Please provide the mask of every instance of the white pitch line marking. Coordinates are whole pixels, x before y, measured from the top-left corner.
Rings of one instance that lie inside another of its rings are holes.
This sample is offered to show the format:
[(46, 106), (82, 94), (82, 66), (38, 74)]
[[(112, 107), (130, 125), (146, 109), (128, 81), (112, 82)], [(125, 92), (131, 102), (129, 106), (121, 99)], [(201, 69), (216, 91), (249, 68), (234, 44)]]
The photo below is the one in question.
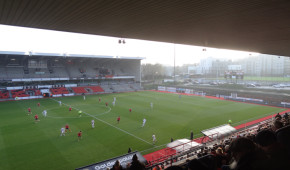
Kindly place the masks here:
[[(128, 132), (124, 130), (109, 123), (101, 119), (97, 118), (97, 117), (92, 115), (88, 113), (83, 111), (84, 114), (85, 112), (85, 114), (90, 116), (98, 120), (99, 121), (104, 123), (121, 131), (127, 134), (140, 140), (148, 144), (152, 145), (153, 144), (143, 139)], [(72, 108), (79, 111), (80, 109), (73, 107)], [(67, 106), (70, 106), (64, 103), (61, 103)], [(57, 100), (53, 99), (51, 100), (53, 100), (57, 102), (58, 102)]]

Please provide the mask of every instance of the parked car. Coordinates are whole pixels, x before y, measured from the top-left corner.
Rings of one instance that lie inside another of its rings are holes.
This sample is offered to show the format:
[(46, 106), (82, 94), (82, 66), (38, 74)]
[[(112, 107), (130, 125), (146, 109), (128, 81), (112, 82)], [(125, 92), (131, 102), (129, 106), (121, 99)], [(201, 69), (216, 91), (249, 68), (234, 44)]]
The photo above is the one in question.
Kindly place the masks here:
[(256, 85), (254, 84), (247, 84), (247, 87), (256, 87)]
[(275, 84), (277, 85), (273, 85), (273, 87), (277, 88), (281, 88), (288, 87), (286, 85), (282, 84)]

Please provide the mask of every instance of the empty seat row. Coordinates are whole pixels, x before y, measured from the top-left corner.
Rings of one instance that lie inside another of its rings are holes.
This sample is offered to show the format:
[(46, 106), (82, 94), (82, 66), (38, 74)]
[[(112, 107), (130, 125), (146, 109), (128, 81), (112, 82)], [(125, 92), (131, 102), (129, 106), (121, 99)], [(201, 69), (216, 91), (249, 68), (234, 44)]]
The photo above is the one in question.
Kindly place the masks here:
[(13, 98), (18, 97), (27, 97), (31, 95), (25, 93), (25, 90), (11, 90), (11, 93)]
[(60, 94), (69, 94), (69, 91), (64, 87), (61, 87), (57, 88), (51, 88), (50, 90), (53, 95)]
[(0, 99), (5, 99), (9, 98), (9, 92), (7, 91), (0, 91)]

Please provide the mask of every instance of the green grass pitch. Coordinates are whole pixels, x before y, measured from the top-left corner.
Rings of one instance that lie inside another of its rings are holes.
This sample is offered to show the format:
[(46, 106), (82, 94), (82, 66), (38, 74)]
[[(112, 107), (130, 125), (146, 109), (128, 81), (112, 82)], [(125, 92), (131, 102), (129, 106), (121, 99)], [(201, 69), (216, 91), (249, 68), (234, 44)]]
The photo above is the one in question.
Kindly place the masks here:
[[(256, 119), (282, 110), (278, 108), (262, 106), (235, 102), (211, 99), (195, 96), (182, 96), (180, 99), (177, 94), (169, 94), (145, 91), (139, 92), (112, 94), (92, 95), (86, 96), (86, 100), (81, 96), (27, 100), (0, 102), (0, 169), (25, 169), (29, 170), (38, 169), (46, 170), (55, 169), (72, 169), (121, 155), (126, 153), (130, 146), (132, 150), (145, 151), (141, 154), (146, 154), (153, 151), (154, 147), (168, 143), (171, 137), (174, 139), (188, 138), (192, 129), (197, 138), (201, 130), (224, 124), (230, 119), (235, 123), (252, 119)], [(60, 130), (65, 124), (69, 124), (72, 132), (60, 137)], [(82, 141), (78, 142), (77, 134), (81, 129), (83, 133)], [(157, 141), (156, 145), (152, 145), (152, 134), (156, 135)], [(40, 121), (35, 123), (34, 118), (34, 114), (38, 114)], [(32, 110), (32, 115), (27, 115), (27, 109), (29, 106)], [(77, 108), (83, 111), (82, 117), (78, 117), (78, 112)], [(141, 127), (143, 118), (147, 119), (145, 127)], [(46, 109), (47, 111), (47, 117), (43, 117), (41, 112)], [(91, 120), (95, 119), (95, 128), (91, 128)], [(112, 106), (113, 97), (117, 98), (115, 107)], [(76, 109), (69, 112), (67, 104)], [(121, 121), (117, 125), (117, 117), (121, 115)], [(150, 102), (154, 102), (154, 108), (150, 109)], [(63, 104), (61, 107), (56, 100), (61, 100)], [(109, 107), (105, 107), (105, 102), (109, 102)], [(99, 103), (99, 96), (103, 100)], [(37, 106), (38, 101), (42, 106)], [(129, 108), (133, 109), (129, 114)]]

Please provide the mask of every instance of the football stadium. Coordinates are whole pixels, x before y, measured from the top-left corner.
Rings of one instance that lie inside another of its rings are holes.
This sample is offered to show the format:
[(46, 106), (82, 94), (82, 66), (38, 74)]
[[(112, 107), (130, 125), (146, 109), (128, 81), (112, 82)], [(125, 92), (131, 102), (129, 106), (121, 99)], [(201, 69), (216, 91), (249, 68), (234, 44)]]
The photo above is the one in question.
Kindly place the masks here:
[[(175, 160), (194, 153), (208, 143), (221, 141), (234, 134), (239, 134), (256, 127), (257, 123), (272, 120), (276, 113), (284, 113), (288, 111), (284, 106), (270, 106), (257, 99), (240, 98), (232, 96), (207, 94), (199, 90), (160, 86), (154, 90), (144, 90), (140, 84), (140, 64), (141, 58), (115, 58), (108, 56), (87, 56), (83, 55), (57, 56), (53, 54), (41, 53), (7, 52), (1, 53), (3, 64), (1, 77), (2, 83), (7, 83), (7, 87), (1, 89), (1, 106), (2, 110), (1, 119), (1, 134), (3, 151), (1, 155), (3, 161), (2, 168), (9, 169), (20, 167), (27, 169), (72, 169), (99, 162), (127, 154), (130, 147), (131, 152), (141, 154), (148, 167), (166, 162), (167, 159), (171, 160), (174, 155)], [(67, 127), (63, 135), (60, 128)], [(80, 131), (82, 132), (81, 140), (77, 137)], [(226, 131), (218, 128), (225, 125)], [(156, 141), (153, 141), (152, 135), (155, 135)], [(123, 161), (121, 165), (125, 165), (127, 161)], [(102, 165), (92, 165), (97, 168)], [(34, 115), (38, 116), (37, 121)], [(214, 133), (209, 130), (214, 129)]]
[[(1, 1), (0, 24), (118, 37), (119, 45), (126, 44), (126, 37), (173, 43), (174, 67), (144, 63), (145, 57), (116, 55), (63, 52), (64, 53), (29, 50), (4, 50), (0, 48), (0, 170), (20, 169), (29, 170), (65, 170), (69, 169), (86, 170), (163, 170), (253, 170), (257, 169), (274, 170), (287, 170), (290, 166), (290, 78), (290, 51), (284, 46), (289, 44), (289, 30), (285, 24), (289, 11), (289, 2), (283, 1), (278, 5), (272, 2), (261, 3), (246, 1), (238, 3), (184, 2), (184, 4), (175, 2), (108, 2), (81, 2), (64, 0), (63, 2), (45, 1)], [(249, 51), (256, 51), (262, 54), (237, 61), (208, 58), (202, 58), (199, 64), (184, 64), (185, 71), (176, 65), (175, 60), (176, 49), (175, 44), (199, 45), (203, 55), (210, 47)], [(224, 13), (228, 9), (242, 9), (233, 12), (234, 16)], [(240, 29), (235, 25), (250, 25), (249, 30)], [(267, 11), (276, 11), (276, 15), (267, 18)], [(272, 27), (266, 28), (262, 21), (273, 23)], [(269, 30), (278, 32), (276, 36), (266, 34)], [(217, 21), (232, 27), (218, 26)], [(255, 32), (262, 29), (264, 34)], [(189, 7), (200, 12), (192, 12)], [(248, 20), (252, 15), (259, 14)], [(114, 15), (108, 11), (115, 11)]]

